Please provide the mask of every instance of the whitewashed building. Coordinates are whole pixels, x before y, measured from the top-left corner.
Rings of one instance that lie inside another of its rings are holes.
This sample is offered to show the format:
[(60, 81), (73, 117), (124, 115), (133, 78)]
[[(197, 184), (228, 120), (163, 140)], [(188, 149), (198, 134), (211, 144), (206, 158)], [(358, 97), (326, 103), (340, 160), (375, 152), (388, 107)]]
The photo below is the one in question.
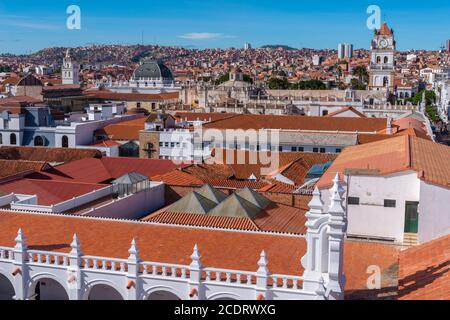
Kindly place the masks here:
[(342, 172), (343, 186), (346, 192), (346, 201), (348, 225), (347, 235), (351, 237), (375, 239), (409, 245), (426, 242), (445, 235), (450, 234), (450, 209), (444, 205), (450, 198), (450, 147), (428, 140), (412, 136), (400, 136), (359, 146), (350, 147), (343, 151), (319, 181), (317, 186), (324, 189), (322, 196), (326, 203), (328, 195), (326, 190), (335, 172)]

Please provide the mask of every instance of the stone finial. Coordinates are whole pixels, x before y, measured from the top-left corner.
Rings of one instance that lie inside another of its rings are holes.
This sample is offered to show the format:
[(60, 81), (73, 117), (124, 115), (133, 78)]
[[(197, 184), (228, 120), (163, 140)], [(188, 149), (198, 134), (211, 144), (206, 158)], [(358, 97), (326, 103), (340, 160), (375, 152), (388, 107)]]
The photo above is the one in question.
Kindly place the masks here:
[(308, 205), (310, 209), (309, 212), (318, 214), (322, 214), (323, 212), (323, 205), (324, 205), (321, 199), (321, 194), (319, 190), (316, 185), (312, 194), (312, 198)]
[(258, 265), (259, 267), (257, 273), (260, 274), (267, 274), (268, 272), (268, 267), (267, 269), (268, 262), (267, 260), (265, 251), (263, 250), (260, 255), (260, 260), (259, 258)]
[(15, 249), (19, 249), (24, 250), (27, 248), (26, 241), (26, 239), (23, 233), (21, 228), (19, 228), (17, 236), (15, 239), (16, 245), (15, 244)]
[(72, 243), (71, 241), (70, 247), (71, 245), (71, 250), (70, 254), (81, 255), (80, 244), (76, 233), (74, 233)]
[(342, 206), (342, 197), (344, 190), (341, 185), (339, 178), (339, 174), (337, 174), (335, 178), (333, 180), (333, 186), (330, 190), (331, 195), (331, 199), (329, 208), (328, 212), (329, 214), (335, 216), (333, 215), (344, 216), (345, 211)]
[(200, 253), (198, 249), (198, 246), (199, 245), (195, 244), (192, 255), (190, 257), (192, 261), (190, 265), (191, 268), (201, 268), (201, 257)]
[(139, 259), (138, 254), (138, 249), (137, 247), (135, 238), (133, 238), (130, 249), (128, 251), (130, 255), (128, 258), (130, 260), (137, 260)]
[(341, 198), (342, 198), (345, 192), (345, 190), (342, 186), (342, 183), (340, 179), (339, 172), (337, 172), (333, 180), (333, 186), (331, 189), (331, 194), (332, 194), (336, 191), (337, 191), (340, 197)]

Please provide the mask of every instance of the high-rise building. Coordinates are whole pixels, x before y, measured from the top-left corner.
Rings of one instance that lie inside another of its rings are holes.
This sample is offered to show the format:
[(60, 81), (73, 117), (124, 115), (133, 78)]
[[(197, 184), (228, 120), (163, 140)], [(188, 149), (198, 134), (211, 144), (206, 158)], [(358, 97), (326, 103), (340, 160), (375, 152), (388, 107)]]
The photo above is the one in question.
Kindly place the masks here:
[(345, 44), (339, 43), (338, 46), (338, 58), (340, 59), (344, 59), (345, 55)]
[(244, 49), (247, 50), (251, 49), (252, 47), (250, 43), (245, 43), (244, 45)]
[(396, 46), (396, 42), (394, 38), (394, 34), (392, 28), (391, 30), (385, 22), (379, 30), (375, 30), (374, 38), (373, 38), (371, 46), (371, 59), (369, 69), (369, 89), (374, 90), (380, 90), (387, 89), (392, 93), (394, 89), (395, 65), (395, 61), (394, 61)]
[(450, 52), (450, 40), (449, 38), (446, 42), (446, 48), (447, 52)]
[(344, 47), (344, 53), (346, 58), (352, 58), (353, 56), (353, 45), (351, 44), (345, 44)]
[(341, 59), (348, 58), (352, 58), (353, 56), (353, 45), (351, 44), (343, 43), (339, 43), (338, 46), (338, 58)]

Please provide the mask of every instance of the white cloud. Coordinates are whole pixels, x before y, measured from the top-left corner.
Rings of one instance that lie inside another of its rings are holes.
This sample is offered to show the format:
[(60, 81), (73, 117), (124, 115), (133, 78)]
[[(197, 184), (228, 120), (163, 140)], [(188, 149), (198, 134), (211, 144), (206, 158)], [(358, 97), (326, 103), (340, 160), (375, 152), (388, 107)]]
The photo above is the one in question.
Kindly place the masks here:
[(224, 35), (221, 33), (214, 33), (202, 32), (198, 33), (194, 32), (195, 33), (187, 33), (179, 36), (180, 38), (192, 40), (208, 40), (222, 38)]
[(10, 27), (25, 28), (29, 29), (42, 30), (55, 30), (60, 28), (61, 27), (55, 25), (44, 23), (32, 23), (20, 21), (16, 21), (11, 19), (0, 19), (0, 25)]

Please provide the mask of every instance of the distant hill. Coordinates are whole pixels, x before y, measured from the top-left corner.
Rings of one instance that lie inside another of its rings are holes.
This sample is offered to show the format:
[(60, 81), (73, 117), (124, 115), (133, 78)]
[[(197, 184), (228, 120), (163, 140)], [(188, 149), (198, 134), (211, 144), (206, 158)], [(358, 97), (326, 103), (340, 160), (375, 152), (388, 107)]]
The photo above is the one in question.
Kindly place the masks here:
[(276, 49), (281, 48), (285, 50), (296, 50), (298, 49), (285, 45), (265, 45), (260, 48), (267, 49)]

